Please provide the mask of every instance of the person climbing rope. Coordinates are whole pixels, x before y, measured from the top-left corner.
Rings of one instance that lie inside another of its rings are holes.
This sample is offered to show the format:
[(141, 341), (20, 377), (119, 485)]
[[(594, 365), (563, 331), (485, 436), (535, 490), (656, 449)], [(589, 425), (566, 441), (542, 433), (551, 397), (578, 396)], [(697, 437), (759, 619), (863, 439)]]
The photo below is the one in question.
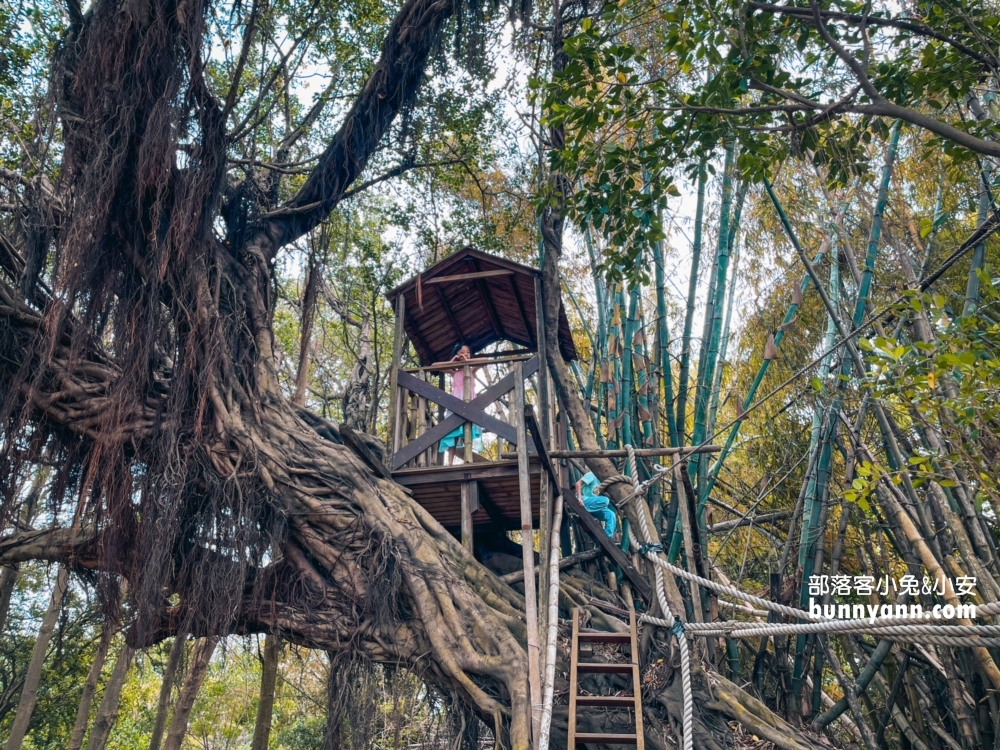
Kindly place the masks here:
[(600, 481), (593, 473), (588, 471), (576, 484), (577, 497), (589, 513), (603, 523), (604, 532), (612, 539), (617, 528), (617, 516), (611, 507), (608, 497), (595, 494), (596, 488), (600, 485)]

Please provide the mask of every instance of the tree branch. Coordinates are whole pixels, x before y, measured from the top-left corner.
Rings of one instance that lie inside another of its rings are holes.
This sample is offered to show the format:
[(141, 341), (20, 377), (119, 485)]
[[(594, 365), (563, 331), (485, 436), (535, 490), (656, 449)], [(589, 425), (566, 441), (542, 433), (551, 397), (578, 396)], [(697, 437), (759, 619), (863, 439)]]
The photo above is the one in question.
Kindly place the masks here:
[[(820, 10), (821, 18), (841, 21), (854, 25), (863, 25), (894, 28), (907, 31), (923, 37), (932, 38), (947, 44), (993, 71), (1000, 65), (1000, 59), (994, 56), (987, 57), (963, 43), (937, 31), (923, 24), (897, 19), (866, 16), (827, 10)], [(809, 21), (814, 20), (814, 15), (810, 8), (785, 6), (759, 2), (749, 2), (747, 8), (767, 13), (786, 15)]]
[(250, 244), (251, 251), (267, 260), (273, 258), (279, 249), (316, 227), (343, 198), (347, 189), (363, 171), (369, 159), (398, 113), (413, 100), (420, 85), (428, 57), (444, 23), (455, 10), (452, 0), (408, 0), (395, 19), (383, 45), (381, 56), (358, 98), (302, 188), (282, 207), (283, 212), (267, 220)]
[(226, 119), (238, 101), (238, 95), (243, 72), (253, 40), (253, 36), (255, 32), (258, 9), (258, 1), (254, 0), (252, 4), (249, 17), (243, 38), (240, 53), (234, 74), (232, 84), (227, 96), (222, 115)]

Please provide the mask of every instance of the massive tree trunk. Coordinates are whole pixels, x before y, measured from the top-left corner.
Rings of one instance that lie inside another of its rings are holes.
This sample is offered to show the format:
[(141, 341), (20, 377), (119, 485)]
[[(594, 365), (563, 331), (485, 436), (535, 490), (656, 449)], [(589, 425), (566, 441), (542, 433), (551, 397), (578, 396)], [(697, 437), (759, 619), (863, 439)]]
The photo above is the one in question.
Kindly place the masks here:
[[(206, 80), (202, 33), (206, 8), (199, 0), (100, 0), (72, 25), (61, 54), (60, 111), (68, 113), (60, 185), (61, 222), (54, 238), (56, 275), (25, 299), (15, 290), (27, 264), (12, 247), (1, 255), (6, 281), (0, 284), (0, 349), (14, 355), (3, 359), (3, 437), (15, 437), (27, 419), (53, 442), (74, 448), (66, 468), (80, 478), (81, 515), (74, 528), (17, 532), (0, 540), (0, 565), (45, 558), (101, 571), (100, 585), (113, 588), (124, 578), (135, 617), (127, 631), (130, 649), (144, 647), (180, 633), (209, 638), (231, 633), (278, 632), (289, 641), (334, 652), (356, 649), (374, 661), (405, 665), (447, 694), (468, 703), (515, 748), (528, 747), (524, 604), (516, 593), (488, 572), (396, 484), (376, 478), (354, 454), (310, 428), (279, 388), (271, 333), (271, 262), (280, 248), (318, 225), (362, 170), (399, 111), (414, 99), (429, 55), (455, 7), (451, 0), (407, 0), (389, 30), (379, 62), (312, 173), (289, 203), (265, 213), (222, 202), (226, 160), (226, 119), (231, 107), (216, 100)], [(227, 231), (224, 241), (215, 234), (221, 211)], [(183, 131), (195, 142), (177, 142)]]

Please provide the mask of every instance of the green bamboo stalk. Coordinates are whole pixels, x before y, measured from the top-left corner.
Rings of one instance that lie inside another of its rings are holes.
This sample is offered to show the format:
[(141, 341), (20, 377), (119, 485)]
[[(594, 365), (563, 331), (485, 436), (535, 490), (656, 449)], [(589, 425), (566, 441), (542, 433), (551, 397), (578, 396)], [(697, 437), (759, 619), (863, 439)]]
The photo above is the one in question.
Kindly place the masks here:
[[(657, 375), (661, 379), (664, 396), (665, 412), (667, 417), (669, 446), (678, 447), (679, 443), (673, 391), (673, 378), (669, 352), (670, 347), (669, 328), (667, 324), (663, 241), (658, 241), (653, 249), (655, 270), (656, 304), (657, 325), (656, 330), (656, 367)], [(660, 399), (661, 388), (658, 382), (655, 392), (658, 404)], [(658, 423), (655, 429), (660, 429)]]
[[(975, 246), (968, 276), (966, 292), (962, 315), (968, 315), (975, 311), (980, 299), (980, 284), (979, 273), (983, 270), (985, 262), (985, 238)], [(977, 228), (981, 226), (987, 221), (990, 203), (991, 164), (983, 159), (980, 177), (980, 191), (977, 221)]]
[(927, 269), (930, 259), (933, 245), (936, 238), (943, 213), (944, 170), (943, 165), (939, 172), (935, 202), (932, 218), (932, 227), (927, 240), (922, 261), (917, 274), (917, 279), (923, 279), (927, 273)]
[[(706, 436), (713, 436), (719, 403), (721, 395), (722, 377), (728, 351), (731, 317), (737, 282), (737, 267), (739, 256), (737, 239), (740, 225), (742, 209), (748, 185), (744, 182), (738, 190), (729, 240), (729, 250), (732, 266), (730, 274), (729, 287), (723, 304), (724, 314), (717, 366), (711, 392), (711, 400), (708, 417)], [(700, 465), (707, 475), (701, 483), (707, 498), (708, 460)]]
[(683, 329), (678, 387), (676, 421), (679, 445), (684, 445), (686, 438), (688, 384), (690, 373), (691, 345), (691, 336), (696, 302), (702, 242), (702, 231), (707, 173), (705, 168), (707, 159), (703, 157), (699, 165), (696, 212), (694, 226), (691, 269), (689, 279), (689, 288)]
[[(692, 435), (692, 445), (699, 445), (704, 439), (710, 387), (714, 379), (714, 360), (718, 350), (718, 338), (713, 343), (717, 305), (716, 299), (720, 289), (725, 290), (725, 280), (728, 267), (728, 251), (729, 221), (732, 204), (732, 178), (734, 155), (731, 144), (726, 144), (718, 237), (709, 279), (709, 286), (705, 307), (705, 317), (695, 387), (694, 429)], [(706, 538), (704, 506), (700, 486), (696, 486), (697, 498), (695, 521), (702, 532), (702, 538)], [(676, 523), (668, 554), (668, 559), (675, 560), (683, 540), (682, 530)], [(688, 459), (688, 469), (693, 483), (699, 475), (700, 453)]]
[[(698, 445), (704, 441), (707, 433), (707, 419), (720, 343), (723, 314), (722, 298), (725, 293), (730, 254), (730, 227), (732, 215), (733, 181), (735, 149), (731, 143), (726, 144), (716, 257), (713, 265), (715, 274), (706, 306), (705, 336), (699, 359), (699, 370), (695, 408), (695, 421), (692, 443)], [(705, 492), (705, 473), (708, 461), (701, 461), (702, 454), (696, 454), (689, 462), (689, 468), (697, 469), (690, 474), (698, 479), (698, 527), (704, 527), (704, 515), (707, 496)]]
[[(897, 153), (901, 122), (897, 120), (890, 133), (890, 141), (883, 166), (871, 231), (851, 326), (856, 330), (863, 323), (870, 296), (873, 276), (878, 253), (893, 164)], [(843, 405), (845, 385), (848, 381), (854, 363), (852, 357), (844, 357), (836, 384), (836, 395), (829, 409), (825, 434), (821, 435), (821, 452), (817, 465), (814, 497), (822, 498), (826, 492), (831, 470), (832, 449), (840, 411)], [(806, 539), (810, 541), (802, 568), (802, 581), (807, 581), (812, 574), (813, 552), (818, 530), (818, 510), (814, 509)], [(794, 700), (798, 698), (805, 666), (803, 656), (805, 637), (800, 635), (797, 639), (792, 684)], [(797, 239), (768, 182), (764, 182), (789, 237), (802, 255)], [(808, 588), (800, 585), (800, 606), (808, 606)], [(807, 524), (803, 523), (804, 534)]]
[(615, 448), (621, 445), (621, 426), (618, 424), (622, 415), (622, 403), (623, 399), (621, 358), (619, 352), (623, 351), (623, 334), (624, 326), (622, 320), (624, 298), (622, 284), (617, 282), (612, 296), (613, 304), (611, 318), (608, 324), (608, 334), (607, 357), (610, 380), (607, 384), (608, 405), (607, 412), (608, 423), (614, 423), (614, 439), (609, 438), (608, 443), (609, 448)]
[[(816, 472), (810, 477), (803, 508), (803, 516), (800, 536), (799, 559), (799, 566), (804, 569), (807, 564), (806, 557), (813, 548), (818, 530), (816, 526), (820, 511), (820, 497), (817, 479), (821, 473), (828, 473), (831, 456), (830, 441), (826, 441), (819, 459)], [(831, 251), (831, 266), (829, 284), (829, 299), (836, 305), (839, 301), (840, 277), (836, 227), (830, 228)], [(831, 350), (836, 340), (837, 329), (834, 319), (828, 315), (823, 347), (828, 352), (821, 361), (819, 373), (819, 381), (825, 384), (829, 377), (832, 354)], [(813, 451), (820, 439), (820, 428), (824, 410), (821, 406), (814, 410), (810, 446)]]
[(607, 328), (606, 309), (608, 297), (606, 285), (598, 269), (599, 264), (590, 226), (586, 225), (584, 229), (584, 238), (595, 288), (596, 305), (598, 318), (598, 336), (601, 337), (601, 331), (606, 332)]
[[(634, 378), (636, 383), (636, 400), (638, 423), (641, 427), (642, 443), (648, 446), (653, 446), (653, 428), (649, 397), (649, 361), (646, 343), (646, 336), (647, 326), (644, 313), (644, 308), (640, 295), (637, 323), (632, 335), (631, 349), (632, 353)], [(636, 359), (644, 365), (641, 369), (635, 369), (635, 363)], [(639, 344), (634, 343), (637, 337), (641, 338)]]
[[(710, 493), (723, 464), (731, 451), (745, 418), (739, 416), (732, 426), (718, 458), (711, 467), (706, 485), (706, 491)], [(758, 390), (769, 368), (771, 360), (764, 358), (742, 404), (740, 414), (746, 412), (752, 405)], [(786, 331), (797, 315), (799, 303), (793, 301), (789, 306), (780, 326), (774, 334), (774, 342), (776, 349), (780, 347)], [(805, 274), (799, 285), (800, 295), (804, 295), (811, 283), (809, 276)], [(825, 256), (826, 248), (825, 243), (811, 261), (814, 265), (820, 263)]]
[(621, 383), (620, 387), (621, 397), (621, 412), (623, 416), (622, 433), (622, 444), (637, 445), (633, 417), (636, 413), (635, 402), (636, 393), (634, 380), (635, 376), (632, 355), (633, 350), (632, 340), (637, 329), (637, 312), (639, 295), (641, 288), (637, 283), (630, 289), (628, 312), (624, 327), (621, 354)]

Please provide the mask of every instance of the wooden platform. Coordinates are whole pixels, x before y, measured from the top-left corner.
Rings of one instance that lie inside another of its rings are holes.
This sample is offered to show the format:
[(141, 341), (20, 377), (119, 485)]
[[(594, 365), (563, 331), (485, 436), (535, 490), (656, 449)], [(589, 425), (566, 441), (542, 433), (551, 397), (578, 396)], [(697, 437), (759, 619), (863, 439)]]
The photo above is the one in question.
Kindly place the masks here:
[[(393, 480), (410, 490), (414, 498), (446, 528), (458, 530), (461, 526), (461, 487), (464, 482), (477, 481), (479, 486), (479, 508), (473, 515), (473, 526), (481, 528), (496, 523), (507, 529), (520, 529), (520, 515), (517, 461), (479, 462), (454, 466), (437, 466), (400, 469), (391, 473)], [(532, 508), (533, 526), (537, 528), (539, 520), (539, 484), (541, 469), (537, 456), (531, 455), (530, 472), (532, 480)]]

